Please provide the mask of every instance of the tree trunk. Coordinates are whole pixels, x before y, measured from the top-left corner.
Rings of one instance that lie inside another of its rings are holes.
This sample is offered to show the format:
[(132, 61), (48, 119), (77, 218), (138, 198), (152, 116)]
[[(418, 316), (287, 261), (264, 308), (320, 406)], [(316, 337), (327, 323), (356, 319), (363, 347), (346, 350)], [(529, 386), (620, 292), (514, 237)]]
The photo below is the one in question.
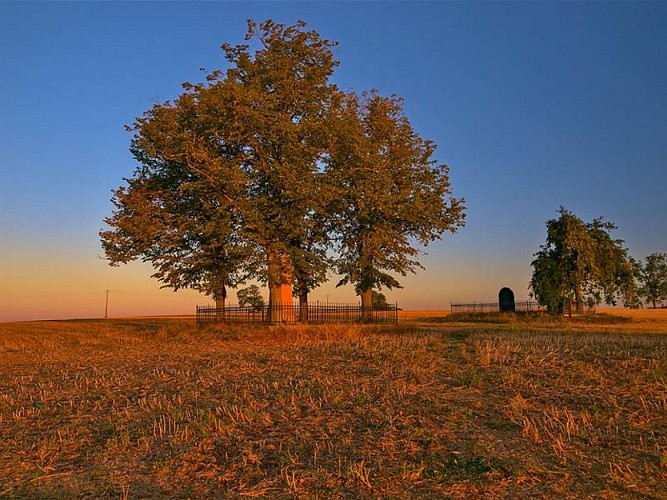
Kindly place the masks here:
[(269, 288), (269, 300), (268, 321), (271, 323), (276, 323), (282, 321), (281, 284), (271, 283), (270, 281)]
[(373, 291), (371, 287), (370, 289), (361, 292), (362, 310), (362, 314), (361, 318), (363, 322), (368, 322), (372, 321), (373, 317), (372, 294)]
[(221, 287), (215, 292), (214, 297), (216, 305), (216, 321), (224, 321), (225, 315), (225, 302), (227, 294), (226, 287), (222, 284)]
[(308, 322), (308, 292), (304, 290), (299, 290), (299, 322), (306, 323)]
[(576, 314), (580, 314), (584, 313), (584, 304), (583, 291), (581, 285), (577, 285), (575, 292), (576, 296)]
[(568, 298), (568, 316), (571, 320), (572, 316), (572, 298), (570, 295)]
[(291, 277), (289, 269), (289, 260), (285, 255), (280, 256), (276, 250), (269, 249), (267, 252), (268, 276), (269, 286), (269, 301), (268, 322), (273, 323), (282, 322), (286, 320), (294, 320), (289, 307), (292, 303), (291, 298)]

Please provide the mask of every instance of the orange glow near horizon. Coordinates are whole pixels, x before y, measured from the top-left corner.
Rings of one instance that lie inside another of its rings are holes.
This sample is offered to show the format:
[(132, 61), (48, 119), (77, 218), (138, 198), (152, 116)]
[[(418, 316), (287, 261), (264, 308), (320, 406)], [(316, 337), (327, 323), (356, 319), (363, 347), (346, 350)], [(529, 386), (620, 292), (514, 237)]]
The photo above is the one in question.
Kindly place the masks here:
[(209, 303), (208, 297), (190, 290), (175, 292), (159, 288), (159, 282), (149, 277), (152, 272), (150, 265), (136, 263), (112, 269), (104, 260), (93, 258), (78, 258), (74, 253), (64, 256), (50, 255), (48, 259), (27, 253), (3, 254), (0, 284), (0, 322), (45, 319), (96, 318), (104, 317), (106, 301), (106, 290), (110, 290), (108, 309), (109, 317), (144, 315), (194, 314), (195, 305)]
[[(149, 264), (133, 263), (115, 268), (109, 267), (105, 261), (95, 258), (78, 258), (74, 255), (40, 259), (30, 254), (14, 255), (2, 264), (0, 284), (0, 322), (48, 319), (104, 318), (106, 296), (104, 291), (109, 290), (108, 317), (118, 317), (164, 315), (194, 315), (196, 305), (212, 304), (212, 298), (192, 290), (174, 292), (170, 289), (161, 289), (159, 283), (151, 277), (152, 269)], [(466, 267), (460, 265), (429, 263), (427, 270), (401, 279), (404, 288), (399, 290), (381, 290), (390, 302), (397, 302), (400, 308), (440, 310), (449, 308), (450, 301), (495, 300), (499, 288), (506, 285), (513, 289), (518, 300), (526, 299), (525, 277), (510, 279), (514, 268), (495, 274), (481, 265)], [(309, 295), (310, 302), (355, 302), (359, 300), (350, 284), (336, 289), (336, 276)], [(488, 290), (485, 285), (489, 281), (498, 283)], [(268, 302), (268, 290), (263, 286), (262, 293)], [(235, 303), (235, 294), (231, 292), (228, 302)]]

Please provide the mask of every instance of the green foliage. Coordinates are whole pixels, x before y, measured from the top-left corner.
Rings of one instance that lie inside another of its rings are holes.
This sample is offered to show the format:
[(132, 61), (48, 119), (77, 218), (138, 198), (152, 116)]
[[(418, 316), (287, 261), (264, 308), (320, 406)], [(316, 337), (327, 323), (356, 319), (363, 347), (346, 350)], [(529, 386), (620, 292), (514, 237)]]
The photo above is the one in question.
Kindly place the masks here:
[(658, 302), (667, 300), (667, 253), (654, 253), (646, 257), (645, 263), (641, 266), (640, 279), (641, 287), (639, 291), (641, 297), (642, 297), (655, 308)]
[(257, 285), (250, 285), (249, 287), (241, 289), (237, 291), (237, 298), (239, 306), (244, 307), (251, 307), (256, 310), (260, 310), (265, 306), (264, 300)]
[(562, 206), (559, 211), (559, 218), (547, 221), (547, 241), (535, 255), (536, 259), (532, 262), (533, 274), (530, 283), (531, 290), (540, 304), (546, 306), (552, 314), (562, 312), (574, 302), (577, 312), (582, 312), (585, 306), (591, 307), (604, 301), (614, 306), (620, 297), (626, 307), (638, 307), (638, 296), (636, 282), (638, 267), (623, 245), (624, 241), (611, 239), (610, 233), (616, 226), (599, 218), (590, 223), (585, 223)]
[(325, 152), (328, 128), (327, 111), (333, 88), (328, 81), (338, 63), (334, 59), (332, 49), (334, 43), (324, 39), (315, 31), (306, 31), (303, 21), (288, 27), (269, 20), (258, 25), (250, 20), (246, 40), (257, 39), (261, 48), (252, 56), (247, 45), (223, 45), (228, 60), (233, 66), (225, 75), (215, 74), (209, 78), (212, 95), (206, 118), (217, 115), (221, 100), (230, 111), (229, 117), (221, 117), (213, 131), (217, 140), (221, 129), (238, 148), (238, 160), (246, 177), (246, 190), (241, 209), (244, 220), (244, 230), (268, 257), (266, 273), (257, 277), (273, 284), (281, 284), (289, 273), (298, 287), (308, 291), (325, 279), (326, 259), (326, 243), (318, 216), (323, 201), (321, 183), (317, 174), (318, 164)]
[(239, 221), (234, 213), (220, 209), (220, 199), (227, 195), (223, 190), (202, 189), (201, 182), (193, 175), (187, 173), (182, 165), (168, 161), (152, 161), (133, 146), (132, 151), (142, 166), (138, 168), (133, 178), (115, 192), (113, 200), (116, 209), (111, 217), (104, 219), (110, 229), (100, 232), (103, 248), (111, 265), (118, 265), (139, 258), (153, 264), (156, 271), (153, 276), (166, 286), (175, 289), (188, 287), (213, 295), (224, 295), (224, 287), (241, 283), (255, 270), (253, 247), (236, 231)]
[(326, 110), (332, 88), (327, 81), (337, 63), (333, 58), (333, 43), (323, 39), (314, 31), (306, 31), (302, 22), (289, 27), (269, 21), (259, 24), (249, 21), (246, 40), (256, 40), (260, 48), (252, 55), (248, 45), (222, 45), (231, 67), (225, 72), (215, 71), (208, 75), (205, 83), (183, 85), (185, 92), (174, 101), (155, 105), (129, 128), (133, 132), (132, 151), (139, 165), (131, 179), (114, 194), (115, 211), (105, 222), (109, 228), (100, 232), (103, 246), (112, 266), (139, 258), (153, 264), (157, 270), (155, 277), (171, 288), (189, 287), (210, 293), (228, 286), (236, 286), (251, 277), (279, 284), (291, 273), (301, 288), (310, 289), (325, 279), (326, 243), (316, 216), (322, 200), (316, 170), (326, 144)]
[(104, 250), (112, 266), (138, 259), (154, 264), (156, 278), (171, 288), (190, 287), (224, 299), (227, 287), (236, 287), (252, 277), (269, 284), (271, 302), (279, 285), (290, 281), (300, 299), (326, 280), (327, 271), (334, 266), (343, 276), (341, 283), (351, 282), (364, 293), (377, 286), (400, 287), (393, 274), (405, 275), (419, 267), (417, 243), (424, 245), (463, 225), (463, 200), (452, 198), (447, 168), (431, 159), (436, 146), (416, 134), (404, 114), (400, 98), (383, 98), (375, 92), (361, 96), (340, 91), (328, 81), (338, 63), (333, 57), (334, 42), (323, 39), (301, 21), (289, 27), (269, 20), (259, 24), (249, 20), (246, 40), (259, 47), (253, 52), (248, 44), (222, 46), (230, 68), (209, 73), (204, 83), (183, 83), (184, 92), (175, 100), (154, 105), (128, 129), (134, 133), (131, 150), (138, 164), (133, 176), (113, 194), (114, 210), (100, 234)]
[(335, 108), (334, 127), (336, 131), (335, 141), (326, 162), (326, 175), (335, 194), (331, 199), (328, 212), (332, 231), (339, 247), (338, 271), (343, 277), (339, 284), (353, 283), (363, 299), (368, 290), (382, 286), (392, 289), (401, 286), (392, 272), (403, 276), (421, 266), (415, 257), (420, 253), (413, 242), (425, 245), (440, 237), (444, 231), (454, 232), (463, 225), (464, 215), (463, 200), (452, 198), (447, 167), (436, 163), (432, 158), (436, 145), (416, 134), (404, 113), (401, 100), (395, 97), (387, 98), (373, 92), (360, 96), (353, 93), (338, 96)]
[(380, 309), (388, 307), (388, 303), (386, 298), (384, 294), (381, 293), (374, 290), (372, 292), (372, 305), (374, 309)]

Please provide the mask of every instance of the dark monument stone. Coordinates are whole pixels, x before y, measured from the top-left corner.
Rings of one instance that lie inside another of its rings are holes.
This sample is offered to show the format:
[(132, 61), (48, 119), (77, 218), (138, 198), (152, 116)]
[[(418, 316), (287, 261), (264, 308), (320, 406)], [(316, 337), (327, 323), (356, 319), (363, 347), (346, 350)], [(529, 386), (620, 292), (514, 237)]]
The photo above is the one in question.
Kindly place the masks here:
[(515, 312), (515, 304), (514, 293), (510, 288), (504, 287), (499, 292), (499, 308), (500, 312)]

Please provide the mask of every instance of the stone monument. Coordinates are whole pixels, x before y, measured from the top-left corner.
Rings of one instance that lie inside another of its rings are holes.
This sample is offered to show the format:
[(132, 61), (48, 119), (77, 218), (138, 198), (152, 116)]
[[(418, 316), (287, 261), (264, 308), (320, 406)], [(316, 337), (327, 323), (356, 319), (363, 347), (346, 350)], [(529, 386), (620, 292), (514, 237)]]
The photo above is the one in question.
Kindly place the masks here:
[(513, 291), (507, 287), (503, 287), (499, 292), (499, 308), (500, 312), (515, 312), (515, 300)]

